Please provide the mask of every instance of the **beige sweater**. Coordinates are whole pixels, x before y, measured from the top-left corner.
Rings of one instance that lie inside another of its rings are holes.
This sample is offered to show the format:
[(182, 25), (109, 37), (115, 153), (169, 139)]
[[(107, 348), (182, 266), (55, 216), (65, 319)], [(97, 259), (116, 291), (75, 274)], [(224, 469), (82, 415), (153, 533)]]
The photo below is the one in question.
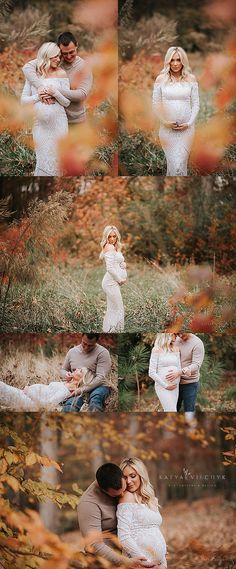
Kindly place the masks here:
[[(78, 507), (78, 515), (79, 527), (83, 537), (85, 537), (94, 532), (100, 533), (106, 531), (116, 536), (117, 526), (116, 512), (117, 504), (117, 499), (111, 497), (101, 490), (95, 481), (89, 486), (80, 499)], [(94, 548), (97, 553), (117, 566), (121, 565), (125, 558), (112, 548), (112, 541), (107, 538), (102, 541), (92, 543)]]
[[(70, 105), (66, 109), (69, 124), (79, 123), (84, 121), (86, 117), (86, 113), (85, 100), (91, 90), (93, 79), (92, 74), (85, 61), (77, 55), (75, 62), (71, 64), (65, 62), (61, 62), (61, 66), (66, 72), (71, 85), (74, 78), (78, 73), (78, 79), (79, 85), (77, 89), (65, 88), (61, 90), (62, 95), (71, 101)], [(37, 90), (42, 86), (41, 77), (36, 72), (36, 66), (37, 60), (35, 59), (24, 65), (23, 72), (30, 85), (33, 85)]]
[(72, 372), (79, 368), (85, 367), (94, 374), (94, 379), (87, 385), (83, 387), (83, 393), (92, 391), (92, 390), (101, 385), (108, 385), (107, 377), (111, 369), (111, 358), (108, 350), (96, 342), (94, 349), (87, 353), (83, 349), (81, 345), (76, 346), (70, 349), (67, 354), (60, 375), (64, 379), (66, 374), (68, 371)]
[(190, 376), (182, 374), (181, 376), (180, 383), (183, 384), (198, 382), (200, 377), (200, 370), (204, 357), (204, 345), (200, 338), (190, 332), (188, 339), (184, 341), (180, 338), (176, 339), (175, 345), (179, 347), (180, 350), (181, 368), (189, 367), (191, 371), (191, 375)]

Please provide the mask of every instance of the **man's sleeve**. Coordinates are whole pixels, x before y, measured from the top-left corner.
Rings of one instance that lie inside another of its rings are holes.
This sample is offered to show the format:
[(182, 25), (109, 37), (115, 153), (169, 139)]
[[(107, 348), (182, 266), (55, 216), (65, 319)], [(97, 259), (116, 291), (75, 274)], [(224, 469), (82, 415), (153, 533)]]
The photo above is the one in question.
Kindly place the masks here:
[(193, 372), (199, 371), (201, 366), (203, 362), (204, 356), (204, 346), (203, 342), (199, 342), (193, 347), (192, 354), (192, 362), (189, 367), (192, 373)]
[(71, 371), (70, 356), (70, 350), (69, 350), (66, 356), (64, 361), (63, 366), (60, 372), (60, 376), (63, 380), (65, 377), (67, 372), (70, 371)]
[(99, 353), (97, 358), (96, 373), (94, 378), (92, 382), (89, 383), (89, 385), (83, 388), (83, 392), (89, 392), (97, 387), (104, 384), (104, 381), (111, 369), (111, 360), (109, 352), (106, 348)]
[[(101, 512), (99, 506), (96, 504), (84, 501), (78, 505), (78, 515), (79, 527), (83, 537), (89, 536), (89, 534), (102, 534), (101, 517)], [(108, 545), (102, 541), (96, 541), (96, 535), (94, 537), (94, 541), (90, 542), (90, 543), (98, 554), (118, 566), (122, 564), (122, 556), (118, 554)]]
[[(75, 83), (78, 76), (78, 88), (73, 89), (65, 88), (60, 89), (61, 93), (72, 102), (84, 101), (88, 95), (92, 87), (93, 79), (92, 72), (88, 69), (87, 69), (85, 63), (75, 74)], [(72, 88), (73, 86), (73, 79), (72, 81)]]
[(42, 80), (37, 74), (36, 69), (36, 65), (37, 61), (36, 59), (30, 61), (23, 66), (22, 70), (26, 79), (27, 79), (31, 86), (32, 84), (36, 89), (40, 88), (43, 84)]

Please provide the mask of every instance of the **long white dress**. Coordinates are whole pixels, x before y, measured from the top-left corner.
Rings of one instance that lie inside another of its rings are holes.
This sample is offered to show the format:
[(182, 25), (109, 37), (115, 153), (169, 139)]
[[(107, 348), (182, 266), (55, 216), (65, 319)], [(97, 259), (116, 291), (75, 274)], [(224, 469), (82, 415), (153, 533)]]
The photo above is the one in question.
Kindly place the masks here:
[(51, 85), (56, 88), (55, 96), (56, 102), (49, 105), (41, 102), (38, 95), (36, 88), (26, 81), (22, 92), (21, 101), (24, 104), (28, 104), (33, 103), (36, 115), (35, 122), (32, 131), (36, 154), (36, 166), (34, 176), (59, 176), (62, 174), (59, 167), (58, 156), (58, 143), (61, 138), (67, 135), (68, 131), (68, 119), (64, 107), (69, 106), (70, 101), (60, 93), (60, 89), (66, 88), (70, 88), (69, 80), (65, 78), (48, 77), (43, 79), (43, 86), (47, 86)]
[(170, 391), (165, 388), (171, 385), (165, 378), (168, 372), (177, 370), (181, 372), (180, 352), (157, 352), (153, 349), (151, 353), (151, 356), (149, 364), (149, 376), (154, 380), (155, 384), (155, 389), (156, 393), (165, 412), (177, 412), (177, 404), (179, 392), (179, 387), (180, 375), (175, 382), (176, 384), (176, 388)]
[(23, 390), (6, 384), (0, 380), (0, 409), (3, 408), (14, 411), (35, 411), (46, 410), (48, 411), (55, 410), (60, 403), (65, 399), (70, 396), (70, 392), (63, 381), (58, 381), (52, 382), (48, 385), (42, 384), (35, 384), (27, 387)]
[(166, 543), (160, 528), (162, 522), (162, 518), (159, 511), (155, 511), (149, 508), (147, 505), (138, 503), (123, 503), (117, 505), (117, 526), (118, 538), (121, 543), (126, 554), (131, 557), (144, 556), (150, 562), (155, 561), (164, 565), (167, 566), (166, 557)]
[(106, 272), (102, 281), (102, 288), (106, 295), (107, 301), (107, 307), (105, 316), (103, 322), (103, 332), (122, 332), (124, 329), (124, 307), (119, 282), (127, 280), (127, 271), (123, 267), (124, 261), (124, 257), (122, 253), (117, 251), (107, 251), (103, 256), (106, 266)]
[[(153, 91), (153, 109), (160, 121), (159, 138), (167, 160), (167, 176), (187, 176), (187, 168), (189, 155), (193, 140), (195, 129), (194, 125), (199, 109), (199, 102), (198, 85), (196, 81), (192, 81), (180, 80), (181, 81), (170, 80), (164, 84), (156, 80)], [(164, 123), (169, 122), (188, 123), (188, 128), (182, 131), (175, 131)]]

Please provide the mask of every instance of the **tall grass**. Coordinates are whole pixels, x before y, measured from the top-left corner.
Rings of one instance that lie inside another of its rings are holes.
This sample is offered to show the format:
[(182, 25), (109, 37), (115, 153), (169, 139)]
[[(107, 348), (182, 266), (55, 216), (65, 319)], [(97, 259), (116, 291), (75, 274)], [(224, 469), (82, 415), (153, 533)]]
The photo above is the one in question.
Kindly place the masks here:
[[(47, 272), (47, 280), (38, 284), (13, 283), (8, 298), (4, 322), (2, 328), (2, 332), (41, 332), (78, 331), (101, 331), (103, 318), (106, 308), (106, 299), (101, 287), (104, 272), (104, 268), (87, 269), (77, 268), (59, 268), (51, 267), (51, 271)], [(152, 266), (144, 264), (129, 266), (129, 278), (126, 285), (122, 286), (122, 293), (125, 309), (125, 331), (129, 332), (154, 330), (164, 328), (166, 320), (170, 317), (168, 299), (174, 291), (179, 286), (180, 280), (174, 269), (166, 269), (160, 276)]]

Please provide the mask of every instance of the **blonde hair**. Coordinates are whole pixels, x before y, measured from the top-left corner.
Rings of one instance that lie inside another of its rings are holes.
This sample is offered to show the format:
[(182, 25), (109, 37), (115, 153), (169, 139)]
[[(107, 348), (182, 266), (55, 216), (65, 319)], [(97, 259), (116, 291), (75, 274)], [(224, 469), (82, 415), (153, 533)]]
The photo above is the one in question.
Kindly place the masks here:
[(163, 350), (168, 352), (172, 351), (172, 346), (173, 342), (172, 335), (171, 333), (157, 333), (154, 344), (154, 349), (157, 348), (163, 349)]
[(60, 49), (56, 43), (52, 42), (46, 42), (41, 45), (41, 46), (38, 51), (37, 55), (37, 59), (36, 68), (38, 73), (44, 77), (46, 76), (48, 71), (50, 67), (50, 58), (51, 58), (55, 57), (60, 54)]
[(116, 244), (116, 249), (117, 251), (121, 251), (122, 246), (121, 241), (121, 236), (116, 226), (112, 225), (107, 225), (104, 229), (101, 242), (100, 243), (102, 251), (101, 252), (99, 258), (102, 259), (104, 255), (104, 248), (108, 241), (108, 238), (111, 232), (115, 232), (116, 234), (117, 239)]
[(171, 60), (174, 54), (177, 53), (179, 54), (182, 65), (181, 75), (181, 79), (187, 81), (192, 81), (194, 78), (189, 64), (188, 57), (184, 49), (180, 47), (170, 47), (167, 51), (164, 60), (164, 66), (157, 78), (157, 80), (161, 81), (165, 83), (172, 80), (170, 65)]
[(121, 461), (120, 467), (123, 472), (126, 467), (129, 466), (135, 470), (140, 477), (141, 482), (139, 491), (141, 498), (142, 503), (146, 505), (151, 509), (158, 510), (158, 500), (156, 496), (152, 485), (150, 481), (147, 469), (143, 462), (139, 459), (135, 457), (131, 458), (126, 458)]

